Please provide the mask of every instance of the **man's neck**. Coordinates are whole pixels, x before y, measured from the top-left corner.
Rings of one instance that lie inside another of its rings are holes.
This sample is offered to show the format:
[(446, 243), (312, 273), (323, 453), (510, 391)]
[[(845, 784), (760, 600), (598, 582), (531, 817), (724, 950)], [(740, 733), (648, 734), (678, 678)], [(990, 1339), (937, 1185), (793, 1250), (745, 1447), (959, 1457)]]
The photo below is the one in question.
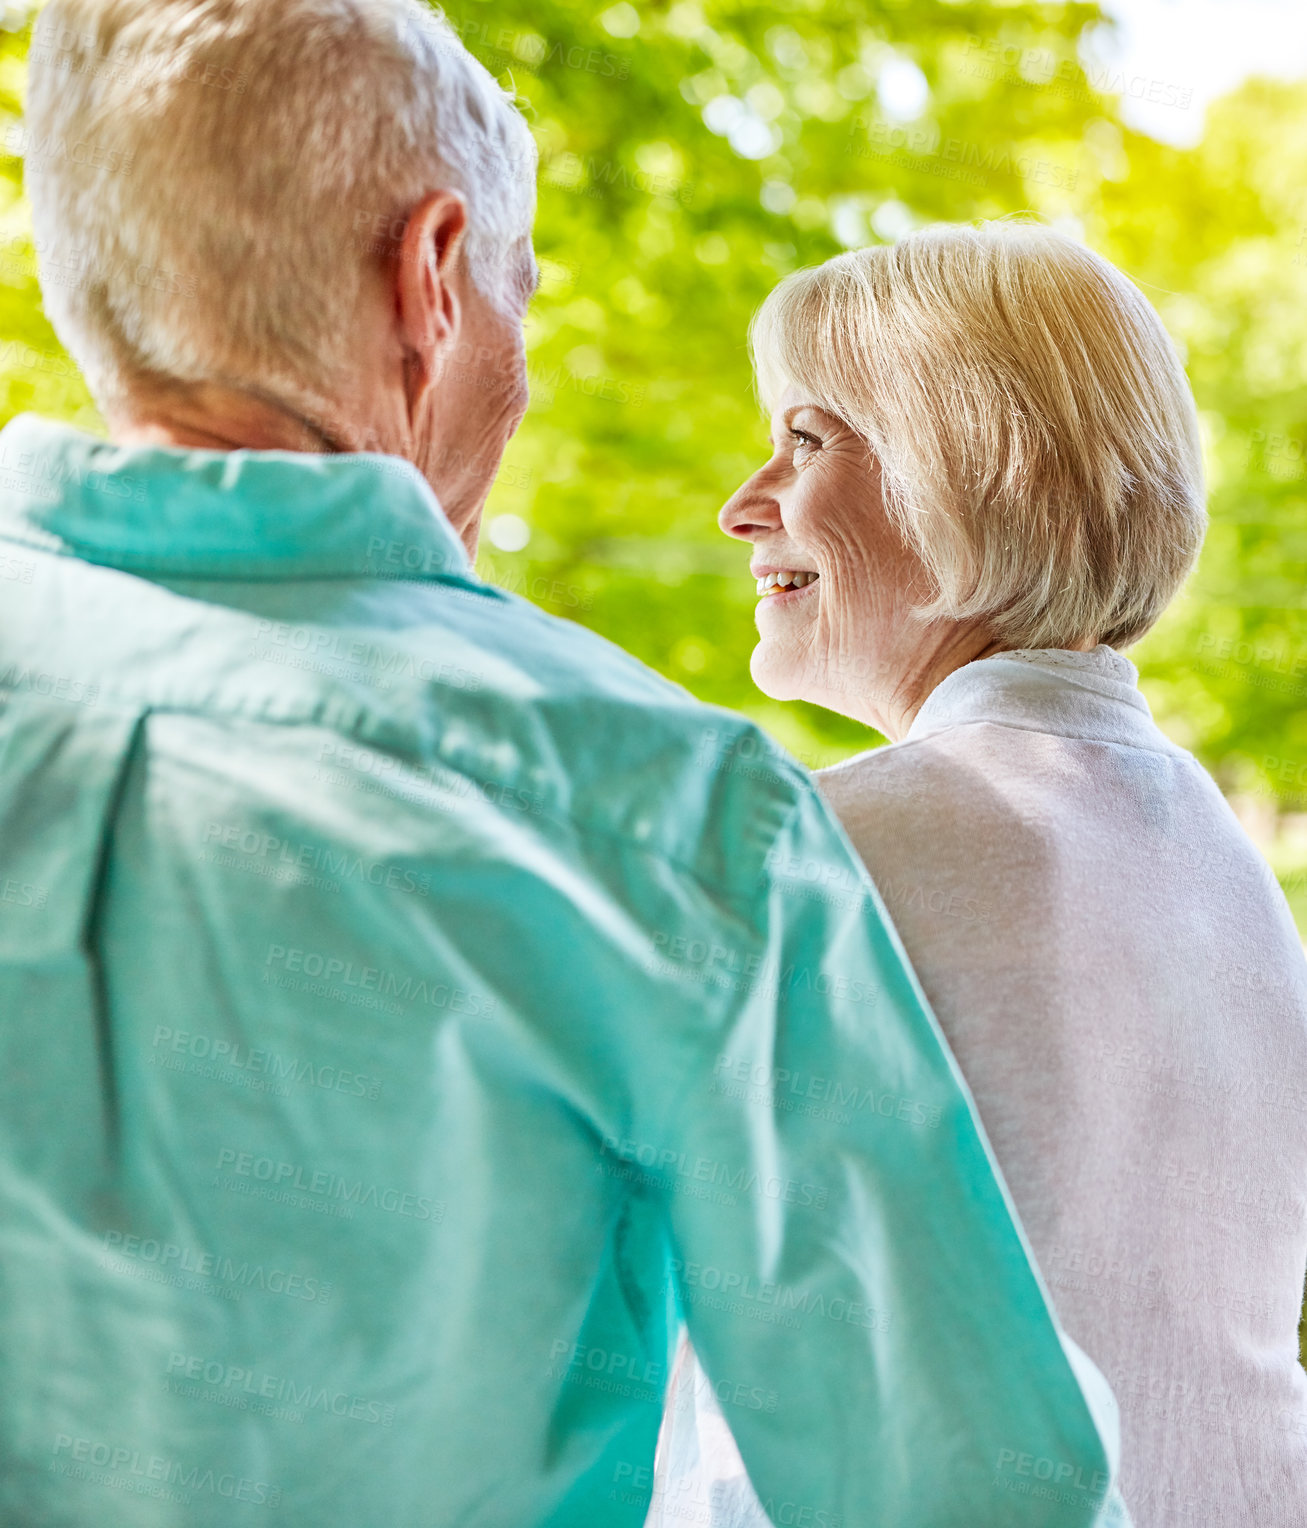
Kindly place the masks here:
[(362, 444), (351, 440), (339, 421), (325, 419), (309, 405), (288, 405), (273, 396), (211, 384), (201, 384), (160, 393), (136, 392), (109, 413), (111, 439), (120, 444), (157, 445), (225, 451), (239, 450), (280, 451), (328, 454), (366, 449)]

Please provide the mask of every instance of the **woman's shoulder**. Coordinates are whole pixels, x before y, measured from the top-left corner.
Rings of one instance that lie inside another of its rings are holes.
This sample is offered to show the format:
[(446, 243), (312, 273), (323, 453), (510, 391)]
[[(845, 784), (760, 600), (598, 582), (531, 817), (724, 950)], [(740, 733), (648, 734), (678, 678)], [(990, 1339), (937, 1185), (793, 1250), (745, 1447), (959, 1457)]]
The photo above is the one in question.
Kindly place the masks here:
[(1012, 810), (1011, 791), (1003, 780), (1004, 770), (977, 754), (984, 751), (980, 739), (956, 735), (973, 729), (952, 729), (925, 737), (886, 744), (816, 773), (818, 790), (868, 864), (896, 857), (911, 844), (913, 853), (947, 854), (951, 845), (960, 846), (994, 830), (996, 815), (1001, 823)]
[(950, 795), (986, 776), (980, 758), (988, 751), (977, 729), (957, 727), (875, 747), (815, 773), (820, 792), (838, 811), (840, 803), (856, 804), (861, 801), (938, 803), (941, 790), (947, 789)]
[(1115, 833), (1113, 764), (1087, 754), (1074, 739), (986, 723), (967, 723), (938, 729), (871, 750), (818, 773), (818, 789), (866, 860), (896, 860), (905, 853), (960, 867), (979, 856), (989, 865), (1021, 864), (1029, 873), (1064, 856), (1069, 842)]

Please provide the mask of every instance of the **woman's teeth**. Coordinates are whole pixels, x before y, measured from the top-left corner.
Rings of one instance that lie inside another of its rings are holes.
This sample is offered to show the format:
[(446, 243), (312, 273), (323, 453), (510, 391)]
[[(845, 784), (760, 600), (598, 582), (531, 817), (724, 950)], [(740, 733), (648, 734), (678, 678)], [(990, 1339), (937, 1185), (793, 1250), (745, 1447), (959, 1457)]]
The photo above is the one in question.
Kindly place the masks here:
[(757, 593), (759, 597), (765, 597), (790, 589), (802, 588), (815, 581), (819, 576), (816, 572), (783, 570), (769, 574), (757, 580)]

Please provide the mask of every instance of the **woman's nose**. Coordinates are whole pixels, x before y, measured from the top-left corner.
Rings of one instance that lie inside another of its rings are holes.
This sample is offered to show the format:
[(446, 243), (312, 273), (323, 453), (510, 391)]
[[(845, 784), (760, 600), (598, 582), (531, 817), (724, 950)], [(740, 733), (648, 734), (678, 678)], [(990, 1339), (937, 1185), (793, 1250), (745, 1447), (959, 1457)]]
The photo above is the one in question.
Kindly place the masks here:
[(754, 542), (760, 536), (779, 527), (781, 523), (779, 502), (760, 480), (762, 474), (755, 474), (740, 487), (721, 510), (718, 519), (719, 526), (726, 535)]

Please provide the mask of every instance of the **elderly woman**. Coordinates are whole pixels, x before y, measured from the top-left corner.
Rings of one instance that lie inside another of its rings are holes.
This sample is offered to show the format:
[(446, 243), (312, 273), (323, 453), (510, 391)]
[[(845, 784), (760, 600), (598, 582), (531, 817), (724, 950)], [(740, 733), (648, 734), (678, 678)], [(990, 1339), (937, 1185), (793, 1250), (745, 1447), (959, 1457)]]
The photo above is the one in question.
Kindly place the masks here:
[[(1205, 525), (1196, 412), (1180, 363), (1152, 307), (1119, 272), (1073, 240), (1028, 225), (930, 228), (894, 246), (850, 253), (786, 280), (763, 307), (752, 334), (759, 387), (772, 412), (770, 458), (725, 505), (721, 528), (752, 545), (759, 595), (753, 676), (770, 697), (810, 700), (870, 724), (892, 741), (818, 777), (875, 880), (970, 1085), (1066, 1328), (1111, 1380), (1121, 1407), (1124, 1494), (1138, 1528), (1300, 1528), (1307, 1520), (1307, 1386), (1296, 1339), (1307, 1252), (1307, 966), (1282, 894), (1206, 772), (1155, 725), (1125, 650), (1154, 624), (1194, 563)], [(683, 1356), (660, 1451), (659, 1513), (668, 1521), (764, 1523), (703, 1373)], [(1056, 1502), (1057, 1484), (1032, 1460), (1027, 1485)]]

